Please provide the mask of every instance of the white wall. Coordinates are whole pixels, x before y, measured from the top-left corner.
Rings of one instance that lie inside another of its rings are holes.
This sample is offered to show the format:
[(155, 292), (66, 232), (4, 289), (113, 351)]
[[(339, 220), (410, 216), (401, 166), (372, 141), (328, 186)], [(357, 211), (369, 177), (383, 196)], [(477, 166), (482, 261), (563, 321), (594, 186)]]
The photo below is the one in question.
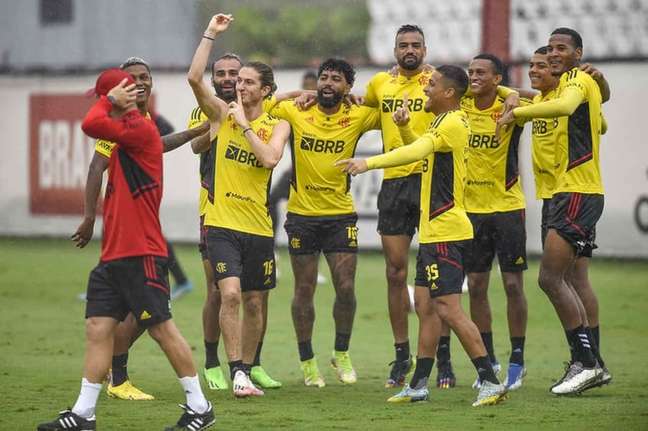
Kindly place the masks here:
[[(642, 139), (642, 102), (648, 95), (648, 64), (600, 64), (600, 68), (604, 71), (612, 87), (612, 100), (603, 106), (609, 125), (609, 133), (602, 139), (601, 158), (606, 194), (605, 212), (598, 228), (599, 254), (621, 256), (648, 256), (648, 235), (640, 232), (633, 219), (634, 206), (641, 194), (648, 195), (648, 149)], [(80, 221), (80, 215), (65, 216), (35, 215), (30, 213), (29, 162), (29, 96), (33, 94), (55, 94), (80, 93), (92, 86), (95, 76), (55, 78), (30, 77), (26, 78), (0, 76), (0, 93), (2, 97), (0, 108), (0, 128), (4, 135), (0, 143), (0, 234), (23, 235), (48, 235), (65, 236), (72, 233)], [(198, 160), (187, 147), (165, 155), (165, 182), (162, 209), (162, 220), (164, 231), (170, 239), (197, 241)], [(154, 89), (157, 99), (157, 110), (168, 118), (177, 129), (183, 127), (195, 103), (183, 74), (155, 74)], [(539, 251), (539, 204), (535, 202), (528, 145), (522, 145), (523, 186), (528, 199), (528, 249), (533, 252)], [(380, 174), (355, 179), (353, 187), (359, 214), (375, 214), (375, 194), (379, 188)], [(375, 232), (375, 218), (363, 219), (360, 228), (360, 246), (379, 246), (379, 240)], [(280, 90), (297, 89), (300, 83), (302, 71), (277, 71), (277, 79)], [(379, 134), (375, 133), (364, 138), (359, 144), (358, 152), (379, 152), (381, 144)], [(355, 90), (360, 94), (374, 70), (359, 70)], [(285, 170), (290, 162), (287, 153), (278, 169)], [(643, 214), (648, 225), (648, 205)], [(77, 166), (77, 170), (87, 171), (87, 166)], [(524, 142), (529, 143), (528, 133)]]

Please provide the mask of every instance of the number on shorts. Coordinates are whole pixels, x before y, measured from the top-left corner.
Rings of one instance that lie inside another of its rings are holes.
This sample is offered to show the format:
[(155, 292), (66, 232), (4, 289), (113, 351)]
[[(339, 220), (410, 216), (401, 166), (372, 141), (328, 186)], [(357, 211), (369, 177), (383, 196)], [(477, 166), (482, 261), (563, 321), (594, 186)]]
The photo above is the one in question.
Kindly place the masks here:
[(438, 266), (435, 262), (435, 264), (428, 265), (426, 266), (427, 280), (430, 282), (432, 282), (439, 278), (439, 273)]
[(274, 263), (274, 261), (272, 260), (268, 260), (263, 262), (264, 270), (264, 275), (267, 276), (271, 276), (272, 274)]

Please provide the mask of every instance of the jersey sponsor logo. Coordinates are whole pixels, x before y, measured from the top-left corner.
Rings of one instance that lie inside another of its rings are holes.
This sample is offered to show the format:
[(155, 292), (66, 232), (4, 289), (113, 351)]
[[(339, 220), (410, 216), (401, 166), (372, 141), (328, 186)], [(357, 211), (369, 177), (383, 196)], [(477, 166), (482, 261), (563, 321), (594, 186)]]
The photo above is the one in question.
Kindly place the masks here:
[[(382, 101), (382, 113), (394, 112), (399, 108), (403, 107), (403, 99), (385, 98)], [(411, 112), (417, 112), (423, 110), (424, 102), (422, 98), (418, 98), (414, 99), (408, 99), (407, 109)]]
[(499, 141), (495, 135), (487, 135), (471, 134), (469, 140), (469, 147), (474, 148), (483, 149), (481, 148), (490, 149), (494, 149), (499, 147), (500, 145)]
[(304, 188), (308, 191), (321, 192), (326, 192), (331, 193), (335, 192), (335, 189), (331, 187), (325, 186), (320, 186), (307, 184)]
[(229, 143), (225, 153), (225, 158), (231, 160), (238, 162), (245, 165), (249, 165), (253, 167), (260, 168), (263, 166), (256, 158), (254, 153), (250, 152)]
[(228, 192), (224, 195), (228, 198), (230, 198), (240, 200), (246, 202), (255, 203), (254, 199), (248, 196), (244, 196), (237, 193), (232, 192)]
[(466, 186), (483, 186), (492, 187), (496, 184), (492, 181), (486, 180), (467, 180), (466, 184), (468, 185)]
[(227, 270), (227, 266), (226, 262), (217, 262), (215, 266), (215, 268), (216, 272), (221, 274), (226, 272)]
[(534, 119), (532, 123), (532, 134), (538, 136), (546, 135), (550, 131), (548, 127), (548, 121), (543, 119)]
[(310, 151), (318, 153), (325, 153), (335, 154), (340, 153), (344, 150), (345, 142), (342, 140), (336, 140), (338, 141), (320, 139), (303, 136), (301, 140), (300, 147), (303, 150)]

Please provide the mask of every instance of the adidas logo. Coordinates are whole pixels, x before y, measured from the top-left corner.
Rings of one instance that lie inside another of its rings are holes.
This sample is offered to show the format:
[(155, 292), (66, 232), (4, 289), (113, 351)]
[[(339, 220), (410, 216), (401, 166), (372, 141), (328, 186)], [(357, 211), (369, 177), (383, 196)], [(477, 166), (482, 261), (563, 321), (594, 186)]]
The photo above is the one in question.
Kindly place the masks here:
[(141, 314), (140, 316), (140, 320), (146, 320), (151, 318), (152, 317), (145, 309)]
[(435, 290), (439, 288), (438, 287), (435, 282), (433, 282), (430, 288), (431, 290)]
[(516, 265), (521, 265), (525, 263), (525, 261), (523, 257), (521, 255), (515, 262)]

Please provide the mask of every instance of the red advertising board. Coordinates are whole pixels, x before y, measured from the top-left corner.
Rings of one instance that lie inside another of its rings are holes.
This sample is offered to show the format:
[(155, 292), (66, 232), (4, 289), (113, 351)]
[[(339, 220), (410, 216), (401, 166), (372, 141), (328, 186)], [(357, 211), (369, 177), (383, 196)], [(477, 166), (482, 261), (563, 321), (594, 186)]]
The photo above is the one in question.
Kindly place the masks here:
[(75, 94), (31, 94), (29, 106), (30, 148), (29, 154), (30, 184), (30, 210), (31, 214), (54, 215), (83, 215), (83, 195), (89, 164), (94, 151), (94, 140), (86, 136), (81, 129), (81, 121), (94, 99)]

